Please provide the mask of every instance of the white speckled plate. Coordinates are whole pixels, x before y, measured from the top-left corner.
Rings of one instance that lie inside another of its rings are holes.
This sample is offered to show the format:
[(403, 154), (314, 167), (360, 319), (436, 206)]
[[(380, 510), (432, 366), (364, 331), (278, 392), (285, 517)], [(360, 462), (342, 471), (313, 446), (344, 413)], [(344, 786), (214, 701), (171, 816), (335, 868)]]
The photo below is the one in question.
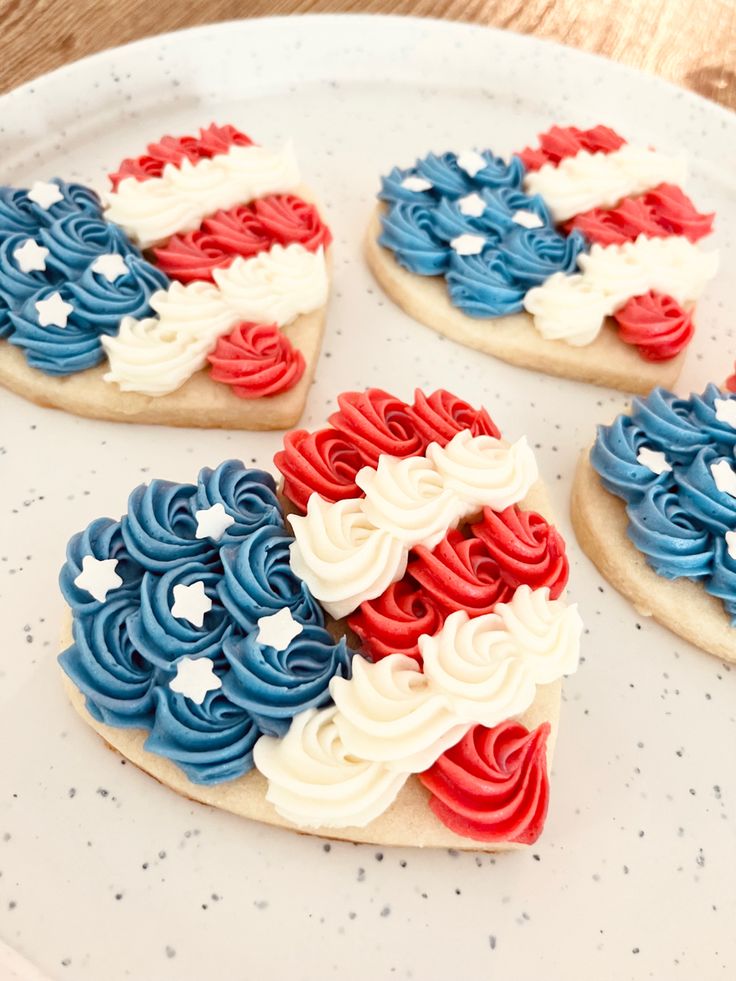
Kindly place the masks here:
[(54, 662), (62, 610), (55, 579), (67, 538), (98, 514), (121, 514), (130, 487), (155, 474), (182, 481), (231, 454), (268, 468), (279, 434), (176, 431), (86, 421), (36, 407), (0, 391), (0, 475), (2, 640), (0, 671), (0, 936), (54, 979), (81, 981), (212, 981), (434, 978), (565, 980), (728, 977), (736, 971), (736, 674), (653, 623), (639, 621), (631, 606), (608, 587), (572, 541), (566, 506), (576, 455), (591, 440), (593, 421), (624, 407), (621, 395), (512, 368), (442, 339), (405, 316), (376, 288), (360, 256), (361, 239), (381, 172), (426, 151), (481, 142), (507, 152), (555, 121), (589, 125), (603, 120), (631, 138), (692, 155), (692, 194), (702, 208), (718, 210), (717, 244), (722, 250), (721, 276), (700, 307), (700, 327), (681, 382), (683, 390), (723, 377), (733, 358), (734, 253), (736, 117), (684, 91), (586, 55), (523, 37), (437, 22), (361, 17), (246, 21), (153, 39), (72, 65), (0, 99), (0, 158), (5, 182), (35, 179), (54, 171), (84, 180), (166, 130), (181, 132), (213, 117), (253, 129), (268, 143), (291, 134), (306, 165), (305, 178), (326, 203), (336, 236), (335, 291), (327, 337), (303, 424), (316, 428), (340, 390), (377, 384), (408, 398), (413, 385), (449, 387), (473, 402), (485, 402), (509, 436), (531, 435), (574, 560), (571, 587), (588, 623), (584, 665), (566, 684), (547, 831), (532, 851), (498, 858), (330, 844), (236, 819), (181, 799), (109, 752), (68, 706)]

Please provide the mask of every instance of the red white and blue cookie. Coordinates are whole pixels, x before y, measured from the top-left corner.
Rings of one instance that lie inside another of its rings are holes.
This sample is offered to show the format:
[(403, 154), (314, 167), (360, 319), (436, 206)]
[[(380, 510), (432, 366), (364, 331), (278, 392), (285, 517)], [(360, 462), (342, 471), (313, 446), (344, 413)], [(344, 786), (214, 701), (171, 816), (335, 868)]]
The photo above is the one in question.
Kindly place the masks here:
[(646, 399), (634, 398), (630, 412), (618, 416), (611, 425), (599, 426), (595, 444), (580, 460), (573, 489), (572, 519), (580, 544), (610, 582), (633, 602), (639, 614), (650, 615), (703, 650), (736, 663), (736, 393), (710, 383), (703, 393), (684, 398), (658, 387)]
[(369, 227), (366, 246), (368, 262), (386, 292), (413, 317), (447, 336), (517, 365), (641, 393), (675, 382), (694, 331), (693, 307), (717, 269), (717, 253), (699, 248), (698, 241), (711, 232), (713, 215), (700, 213), (680, 187), (687, 175), (684, 159), (630, 143), (605, 126), (585, 130), (555, 127), (540, 137), (539, 147), (521, 150), (506, 162), (489, 150), (427, 155), (409, 169), (394, 168), (382, 181), (378, 207)]
[(154, 423), (259, 429), (285, 428), (298, 422), (319, 352), (329, 287), (326, 251), (332, 238), (318, 211), (300, 188), (299, 170), (291, 146), (273, 150), (257, 145), (235, 127), (211, 125), (195, 136), (165, 137), (139, 157), (125, 160), (111, 176), (104, 204), (92, 189), (60, 180), (35, 182), (30, 189), (0, 187), (0, 383), (34, 401), (91, 417)]
[(549, 769), (559, 710), (561, 677), (577, 669), (582, 624), (576, 609), (561, 598), (569, 575), (564, 541), (541, 512), (549, 510), (527, 439), (505, 442), (488, 414), (443, 391), (416, 395), (411, 405), (373, 388), (342, 395), (326, 429), (289, 432), (274, 462), (284, 478), (279, 492), (272, 476), (233, 460), (202, 470), (192, 485), (155, 480), (132, 491), (122, 519), (99, 518), (71, 540), (59, 583), (72, 615), (70, 643), (59, 658), (71, 700), (85, 721), (135, 764), (185, 796), (267, 823), (352, 840), (390, 844), (505, 849), (534, 842), (542, 831), (549, 799)]

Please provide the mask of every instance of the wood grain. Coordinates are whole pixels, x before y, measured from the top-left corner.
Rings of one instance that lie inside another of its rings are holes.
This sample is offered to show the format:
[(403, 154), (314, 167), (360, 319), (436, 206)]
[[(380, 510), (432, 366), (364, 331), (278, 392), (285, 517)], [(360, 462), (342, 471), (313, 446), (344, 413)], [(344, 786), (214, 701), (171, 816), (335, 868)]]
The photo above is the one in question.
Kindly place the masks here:
[(297, 13), (366, 12), (440, 17), (495, 26), (560, 41), (654, 73), (736, 109), (736, 2), (732, 0), (434, 0), (249, 0), (201, 0), (175, 3), (135, 0), (0, 0), (0, 33), (3, 43), (3, 57), (0, 63), (0, 91), (6, 91), (42, 73), (96, 51), (152, 34), (225, 19)]

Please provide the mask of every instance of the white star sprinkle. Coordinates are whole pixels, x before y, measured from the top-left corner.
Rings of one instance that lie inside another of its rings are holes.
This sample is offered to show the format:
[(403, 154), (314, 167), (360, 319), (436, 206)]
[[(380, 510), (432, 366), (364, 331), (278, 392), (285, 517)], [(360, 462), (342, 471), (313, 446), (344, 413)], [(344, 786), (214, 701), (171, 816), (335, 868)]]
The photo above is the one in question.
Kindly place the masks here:
[(105, 602), (108, 593), (122, 585), (123, 581), (115, 570), (118, 563), (117, 559), (98, 559), (92, 555), (86, 555), (82, 561), (82, 570), (74, 580), (74, 585), (89, 592), (96, 601)]
[(457, 164), (459, 168), (463, 170), (472, 178), (476, 176), (478, 172), (482, 170), (487, 166), (487, 162), (481, 154), (474, 150), (465, 150), (457, 156)]
[(258, 643), (271, 647), (279, 651), (285, 650), (294, 638), (302, 632), (303, 626), (295, 621), (288, 607), (284, 607), (275, 614), (262, 617), (257, 620), (259, 630), (256, 639)]
[(530, 229), (538, 228), (545, 226), (543, 221), (536, 213), (524, 209), (520, 209), (513, 213), (511, 220), (515, 223), (525, 228)]
[(725, 536), (728, 554), (736, 562), (736, 531), (726, 531)]
[(51, 182), (36, 181), (28, 192), (27, 197), (36, 203), (46, 211), (54, 204), (64, 199), (59, 186)]
[(174, 602), (171, 608), (171, 612), (174, 617), (187, 620), (196, 627), (202, 627), (205, 614), (212, 609), (212, 601), (205, 593), (204, 581), (199, 580), (190, 585), (180, 584), (175, 585), (173, 589)]
[(716, 419), (729, 425), (736, 429), (736, 399), (715, 399), (714, 403)]
[(235, 522), (235, 518), (227, 513), (222, 503), (218, 502), (209, 508), (195, 511), (195, 516), (197, 523), (195, 538), (199, 539), (208, 538), (218, 541), (229, 527)]
[(481, 253), (486, 244), (486, 240), (483, 236), (470, 234), (466, 233), (456, 237), (451, 240), (450, 244), (457, 254), (463, 256), (475, 255)]
[(56, 326), (62, 328), (67, 326), (68, 317), (73, 311), (73, 306), (63, 300), (59, 292), (53, 292), (47, 299), (37, 301), (34, 303), (38, 316), (38, 321), (40, 326)]
[(480, 217), (484, 212), (486, 208), (485, 202), (479, 194), (472, 193), (458, 200), (458, 207), (461, 213), (467, 216)]
[(44, 271), (46, 268), (46, 259), (49, 254), (49, 249), (41, 245), (33, 239), (29, 237), (23, 245), (15, 249), (13, 256), (18, 264), (20, 270), (24, 273), (29, 273), (33, 271)]
[(736, 474), (725, 458), (716, 464), (711, 465), (710, 469), (717, 488), (720, 491), (736, 498)]
[(642, 446), (637, 455), (637, 462), (650, 470), (657, 475), (671, 471), (672, 467), (668, 462), (664, 453), (645, 446)]
[(91, 266), (92, 271), (102, 275), (111, 283), (115, 281), (119, 276), (124, 275), (129, 271), (124, 257), (117, 253), (109, 253), (100, 255)]
[(191, 658), (186, 656), (177, 662), (177, 674), (169, 683), (170, 689), (185, 696), (198, 705), (202, 704), (208, 692), (222, 688), (221, 678), (215, 674), (213, 661), (209, 657)]
[(422, 192), (432, 189), (433, 186), (431, 182), (417, 175), (410, 175), (402, 180), (401, 185), (404, 189), (415, 192)]

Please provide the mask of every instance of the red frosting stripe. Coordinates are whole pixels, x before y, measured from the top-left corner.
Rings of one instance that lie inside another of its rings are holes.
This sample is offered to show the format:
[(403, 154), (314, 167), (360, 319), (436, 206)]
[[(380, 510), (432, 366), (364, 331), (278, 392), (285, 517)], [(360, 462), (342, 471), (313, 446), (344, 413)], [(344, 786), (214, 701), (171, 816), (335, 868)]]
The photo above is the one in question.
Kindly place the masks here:
[(633, 241), (641, 234), (651, 237), (663, 237), (671, 235), (682, 235), (694, 242), (711, 233), (714, 215), (700, 213), (686, 194), (678, 186), (664, 183), (640, 196), (624, 198), (617, 207), (610, 209), (595, 208), (576, 216), (561, 227), (568, 234), (576, 228), (591, 241), (602, 245), (621, 244), (627, 241)]
[(619, 327), (619, 337), (626, 343), (634, 345), (642, 356), (651, 361), (663, 361), (674, 357), (688, 345), (694, 333), (694, 324), (691, 316), (673, 297), (651, 291), (631, 299), (613, 315)]
[(380, 389), (372, 388), (362, 392), (351, 392), (342, 394), (337, 398), (340, 411), (328, 417), (330, 424), (344, 435), (359, 451), (366, 465), (376, 467), (380, 454), (387, 454), (398, 457), (422, 455), (428, 442), (419, 430), (410, 406)]
[(547, 163), (557, 166), (563, 159), (574, 156), (583, 149), (593, 153), (599, 152), (608, 153), (620, 148), (626, 141), (611, 129), (601, 125), (585, 130), (574, 127), (562, 127), (554, 126), (547, 132), (539, 135), (540, 146), (536, 148), (527, 147), (518, 154), (528, 171), (537, 170)]
[(213, 352), (208, 355), (213, 380), (230, 385), (234, 394), (245, 399), (252, 399), (275, 395), (293, 387), (304, 374), (305, 362), (302, 353), (294, 348), (286, 337), (275, 324), (268, 325), (244, 322), (237, 325), (229, 335), (220, 337)]
[(534, 589), (549, 587), (551, 599), (558, 599), (568, 582), (569, 566), (563, 538), (540, 514), (532, 511), (524, 511), (514, 505), (501, 512), (494, 512), (489, 507), (484, 508), (481, 521), (471, 526), (471, 534), (483, 543), (488, 554), (497, 565), (504, 582), (511, 592), (524, 583)]
[(436, 442), (444, 446), (460, 431), (469, 430), (475, 435), (489, 435), (499, 439), (500, 433), (485, 408), (477, 410), (461, 399), (445, 390), (437, 390), (427, 397), (421, 390), (416, 389), (414, 402), (410, 409), (418, 430), (427, 443)]
[(734, 365), (735, 372), (726, 379), (725, 386), (725, 390), (732, 392), (736, 392), (736, 362)]
[(529, 844), (536, 841), (542, 830), (548, 807), (549, 789), (546, 760), (546, 742), (550, 732), (550, 723), (544, 723), (531, 732), (518, 722), (506, 721), (490, 729), (480, 726), (473, 727), (458, 744), (446, 751), (419, 779), (431, 793), (430, 806), (443, 825), (459, 835), (486, 842), (510, 841)]
[(362, 653), (375, 662), (392, 653), (403, 653), (422, 663), (417, 641), (422, 634), (432, 635), (440, 630), (444, 621), (444, 616), (424, 590), (415, 583), (409, 575), (399, 582), (393, 583), (380, 597), (363, 603), (348, 619), (348, 624), (363, 641)]
[(481, 538), (466, 538), (461, 531), (454, 529), (432, 551), (420, 545), (412, 552), (416, 557), (408, 566), (408, 573), (419, 585), (432, 604), (447, 616), (458, 610), (464, 610), (472, 617), (492, 612), (496, 603), (510, 600), (515, 590), (503, 578), (498, 564)]
[(247, 258), (269, 249), (276, 243), (286, 245), (297, 242), (313, 252), (320, 247), (329, 245), (332, 236), (314, 206), (293, 195), (276, 195), (257, 200), (251, 205), (239, 205), (226, 211), (221, 210), (204, 220), (199, 229), (182, 235), (173, 235), (165, 245), (154, 250), (158, 265), (169, 277), (186, 283), (196, 280), (213, 281), (213, 269), (229, 265), (237, 255)]
[(139, 157), (125, 159), (116, 172), (108, 175), (114, 191), (124, 178), (131, 177), (142, 180), (161, 176), (165, 165), (169, 163), (178, 166), (186, 159), (193, 163), (198, 160), (211, 157), (216, 154), (225, 152), (233, 145), (247, 146), (252, 144), (251, 139), (231, 125), (219, 126), (213, 123), (206, 128), (200, 129), (199, 137), (187, 135), (179, 137), (165, 136), (160, 140), (147, 146), (147, 152)]
[(292, 430), (284, 436), (284, 448), (275, 454), (274, 464), (284, 477), (283, 493), (301, 512), (306, 511), (307, 501), (312, 494), (316, 493), (330, 502), (360, 496), (361, 492), (354, 481), (355, 475), (364, 465), (364, 460), (356, 447), (350, 440), (334, 429), (324, 428), (313, 433), (303, 430)]

